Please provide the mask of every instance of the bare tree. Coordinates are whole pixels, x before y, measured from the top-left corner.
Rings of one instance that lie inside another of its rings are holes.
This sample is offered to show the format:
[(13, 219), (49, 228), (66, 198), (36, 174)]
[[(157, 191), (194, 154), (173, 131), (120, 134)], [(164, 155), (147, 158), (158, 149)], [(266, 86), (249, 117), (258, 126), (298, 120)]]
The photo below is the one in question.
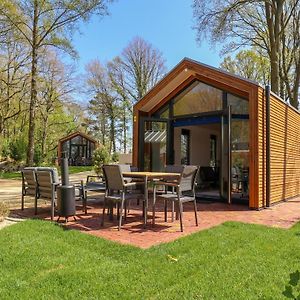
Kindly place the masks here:
[(122, 91), (133, 104), (142, 98), (158, 81), (164, 74), (166, 70), (165, 66), (165, 62), (160, 51), (156, 49), (149, 43), (139, 37), (135, 37), (123, 51), (120, 57), (115, 58), (110, 65), (111, 72), (115, 84), (119, 86)]
[(21, 44), (14, 40), (14, 37), (9, 32), (2, 36), (6, 42), (1, 44), (0, 53), (0, 134), (8, 138), (10, 134), (9, 129), (8, 122), (18, 116), (22, 112), (26, 111), (27, 107), (27, 104), (25, 100), (28, 90), (29, 77), (27, 73), (27, 69), (29, 61), (26, 49), (23, 44)]
[[(298, 108), (299, 104), (300, 67), (300, 3), (296, 0), (291, 1), (287, 1), (285, 5), (290, 7), (285, 10), (290, 11), (294, 7), (296, 8), (292, 10), (290, 20), (286, 26), (285, 34), (282, 34), (281, 39), (281, 58), (280, 73), (282, 84), (282, 89), (286, 92), (286, 97), (294, 107)], [(283, 28), (286, 17), (281, 20)]]
[(113, 61), (108, 63), (108, 71), (110, 78), (112, 87), (119, 97), (120, 107), (120, 112), (121, 128), (122, 138), (120, 142), (123, 146), (123, 152), (126, 153), (128, 152), (129, 137), (128, 133), (130, 120), (132, 112), (132, 103), (130, 99), (130, 95), (126, 91), (126, 80), (124, 72), (122, 72), (122, 63), (119, 57), (116, 57)]
[(66, 124), (67, 120), (57, 120), (52, 116), (62, 109), (65, 103), (66, 104), (74, 91), (74, 79), (72, 76), (73, 72), (71, 67), (64, 64), (60, 60), (57, 53), (54, 51), (45, 51), (40, 60), (40, 70), (38, 79), (39, 87), (37, 103), (38, 115), (41, 122), (41, 139), (40, 137), (42, 161), (46, 158), (46, 148), (49, 132), (50, 129), (61, 124)]
[[(98, 60), (94, 60), (86, 66), (87, 74), (87, 83), (90, 90), (90, 94), (93, 95), (93, 99), (90, 101), (89, 110), (91, 114), (95, 116), (97, 121), (100, 123), (100, 127), (102, 138), (102, 142), (105, 147), (106, 141), (105, 137), (109, 136), (109, 149), (110, 153), (116, 152), (116, 135), (118, 116), (119, 109), (118, 104), (118, 95), (114, 92), (110, 78), (107, 68), (102, 66)], [(109, 135), (106, 132), (109, 125)], [(109, 124), (107, 124), (107, 120), (109, 120)]]
[(112, 87), (119, 96), (120, 108), (121, 126), (123, 151), (125, 154), (128, 150), (130, 141), (130, 134), (127, 132), (130, 130), (129, 121), (132, 117), (132, 105), (134, 104), (146, 94), (158, 81), (164, 74), (166, 70), (165, 61), (160, 51), (156, 49), (149, 43), (139, 37), (135, 37), (123, 51), (120, 56), (116, 57), (112, 61), (108, 63), (108, 70), (111, 81)]
[[(248, 46), (254, 46), (267, 54), (270, 62), (271, 74), (271, 87), (272, 91), (278, 94), (281, 92), (281, 67), (283, 66), (282, 57), (283, 59), (282, 50), (286, 47), (290, 47), (284, 41), (285, 36), (289, 35), (296, 44), (299, 44), (299, 36), (290, 34), (289, 26), (296, 21), (295, 16), (299, 14), (299, 10), (300, 0), (255, 0), (251, 1), (237, 0), (226, 0), (222, 1), (214, 0), (210, 1), (200, 0), (194, 0), (193, 7), (194, 12), (195, 28), (197, 32), (197, 40), (200, 41), (209, 35), (212, 43), (219, 43), (227, 42), (227, 46), (222, 50), (226, 51), (235, 50), (241, 47)], [(295, 77), (299, 76), (296, 72)], [(296, 89), (300, 89), (297, 85)]]

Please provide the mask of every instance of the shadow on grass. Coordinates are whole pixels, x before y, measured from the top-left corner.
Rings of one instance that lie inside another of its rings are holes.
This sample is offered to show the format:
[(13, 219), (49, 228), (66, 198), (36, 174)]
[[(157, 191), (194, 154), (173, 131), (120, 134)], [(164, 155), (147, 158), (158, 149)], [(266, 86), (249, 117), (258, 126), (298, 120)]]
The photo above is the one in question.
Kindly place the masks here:
[(288, 283), (289, 284), (285, 286), (285, 290), (282, 292), (283, 296), (284, 296), (289, 299), (300, 299), (300, 273), (298, 270), (290, 274), (290, 279)]

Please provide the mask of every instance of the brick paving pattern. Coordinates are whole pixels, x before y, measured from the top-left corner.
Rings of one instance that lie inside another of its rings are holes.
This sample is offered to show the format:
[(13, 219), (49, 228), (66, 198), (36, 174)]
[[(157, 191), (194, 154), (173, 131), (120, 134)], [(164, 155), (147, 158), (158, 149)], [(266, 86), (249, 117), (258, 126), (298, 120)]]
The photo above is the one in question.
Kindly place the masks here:
[[(268, 226), (288, 229), (296, 223), (300, 221), (300, 197), (284, 202), (280, 203), (269, 208), (258, 211), (254, 210), (249, 210), (247, 206), (243, 205), (233, 204), (229, 205), (225, 203), (203, 201), (198, 203), (198, 208), (199, 226), (196, 227), (192, 205), (188, 203), (184, 205), (184, 214), (183, 218), (184, 232), (180, 232), (180, 228), (178, 219), (171, 223), (171, 213), (168, 214), (168, 222), (164, 222), (164, 217), (162, 205), (158, 206), (156, 217), (156, 223), (154, 228), (151, 223), (151, 210), (148, 214), (148, 224), (145, 230), (143, 227), (142, 220), (142, 205), (131, 204), (130, 211), (121, 231), (117, 231), (117, 223), (116, 216), (112, 222), (106, 215), (104, 227), (100, 227), (102, 209), (101, 205), (102, 197), (98, 200), (88, 201), (88, 212), (86, 216), (78, 206), (77, 210), (76, 221), (70, 220), (66, 226), (73, 229), (89, 234), (125, 244), (130, 244), (144, 249), (162, 243), (169, 242), (181, 237), (195, 232), (214, 227), (227, 221), (235, 221), (259, 224)], [(17, 209), (12, 212), (13, 215), (21, 217), (34, 217), (32, 204), (27, 204), (27, 208), (23, 211)], [(50, 204), (44, 204), (39, 208), (37, 217), (50, 220)]]

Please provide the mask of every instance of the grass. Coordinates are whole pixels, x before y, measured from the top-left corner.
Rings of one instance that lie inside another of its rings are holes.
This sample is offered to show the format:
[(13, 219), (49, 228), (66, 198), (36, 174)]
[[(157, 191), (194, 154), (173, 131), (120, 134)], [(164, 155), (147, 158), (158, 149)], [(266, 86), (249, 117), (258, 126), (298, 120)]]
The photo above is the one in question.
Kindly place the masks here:
[[(69, 166), (69, 174), (73, 174), (81, 172), (91, 171), (93, 170), (93, 166)], [(21, 172), (1, 172), (0, 170), (0, 179), (21, 179)], [(59, 173), (60, 173), (60, 169), (58, 168)]]
[(19, 172), (6, 172), (0, 171), (0, 179), (21, 179), (21, 173)]
[(1, 299), (285, 299), (282, 293), (289, 281), (289, 274), (300, 269), (300, 225), (290, 230), (285, 230), (254, 225), (232, 222), (179, 239), (171, 243), (159, 245), (146, 250), (122, 245), (75, 231), (67, 230), (56, 224), (39, 220), (29, 220), (0, 230), (0, 291)]
[(93, 170), (93, 166), (69, 166), (69, 174), (73, 174), (81, 172), (91, 171)]

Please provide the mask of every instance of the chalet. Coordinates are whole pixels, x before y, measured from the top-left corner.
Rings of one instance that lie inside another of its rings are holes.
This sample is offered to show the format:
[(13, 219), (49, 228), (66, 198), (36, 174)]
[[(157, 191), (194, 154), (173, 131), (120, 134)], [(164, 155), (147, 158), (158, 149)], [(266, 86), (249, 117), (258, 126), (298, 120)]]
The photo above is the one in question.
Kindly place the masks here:
[(220, 198), (230, 202), (236, 199), (244, 200), (250, 208), (257, 209), (269, 206), (274, 203), (300, 195), (300, 113), (266, 88), (257, 83), (210, 66), (185, 58), (173, 69), (134, 106), (133, 127), (133, 164), (143, 170), (160, 171), (168, 164), (194, 164), (200, 166), (200, 174), (198, 192), (201, 197)]
[(60, 139), (58, 145), (58, 158), (62, 158), (62, 152), (65, 152), (69, 160), (69, 165), (73, 166), (88, 165), (92, 165), (92, 161), (93, 153), (96, 148), (98, 144), (96, 140), (84, 133), (77, 131), (73, 133)]

